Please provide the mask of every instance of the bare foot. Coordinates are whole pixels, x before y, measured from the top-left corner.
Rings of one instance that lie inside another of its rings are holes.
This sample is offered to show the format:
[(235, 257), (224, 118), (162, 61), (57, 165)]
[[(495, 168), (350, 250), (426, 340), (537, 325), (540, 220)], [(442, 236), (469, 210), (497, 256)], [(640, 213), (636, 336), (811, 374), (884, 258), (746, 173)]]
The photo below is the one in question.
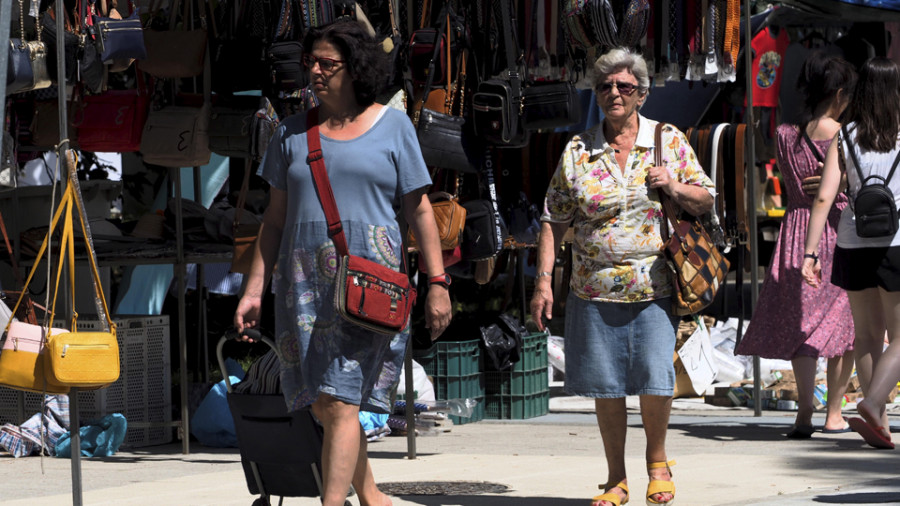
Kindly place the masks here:
[(829, 416), (827, 417), (823, 426), (823, 430), (842, 430), (848, 428), (849, 426), (845, 418), (839, 415), (835, 417)]
[(364, 498), (360, 495), (360, 506), (392, 506), (392, 501), (390, 497), (380, 491), (377, 491), (377, 494), (373, 494), (373, 497), (368, 497)]
[(889, 429), (889, 424), (886, 418), (886, 412), (878, 413), (871, 407), (867, 399), (864, 399), (857, 403), (857, 410), (864, 420), (874, 428), (879, 429), (879, 432), (883, 435), (890, 441), (891, 439), (891, 435)]

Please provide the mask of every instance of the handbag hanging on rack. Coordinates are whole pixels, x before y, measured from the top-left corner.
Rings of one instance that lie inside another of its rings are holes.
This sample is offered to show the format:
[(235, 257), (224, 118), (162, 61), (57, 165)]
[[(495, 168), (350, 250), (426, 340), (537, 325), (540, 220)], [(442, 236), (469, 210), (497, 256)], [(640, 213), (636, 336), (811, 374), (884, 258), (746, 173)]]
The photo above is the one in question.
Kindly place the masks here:
[[(446, 88), (441, 90), (431, 90), (436, 72), (436, 59), (442, 54), (438, 50), (440, 45), (436, 41), (434, 51), (427, 68), (428, 76), (424, 86), (421, 99), (417, 105), (414, 115), (414, 122), (417, 128), (417, 136), (426, 165), (471, 173), (476, 172), (474, 157), (471, 153), (472, 146), (465, 116), (464, 98), (466, 54), (464, 49), (461, 54), (456, 85), (452, 84), (449, 72), (445, 72), (446, 80)], [(448, 9), (446, 14), (442, 14), (442, 22), (436, 34), (443, 34), (446, 27), (446, 38), (450, 39), (450, 20), (453, 15)], [(446, 66), (450, 67), (451, 52), (445, 51)], [(431, 101), (431, 97), (437, 97), (441, 103), (435, 104)], [(453, 116), (454, 105), (459, 110), (459, 116)], [(453, 103), (457, 96), (459, 104)]]
[(150, 111), (142, 132), (140, 149), (144, 162), (167, 167), (194, 167), (206, 165), (210, 160), (209, 132), (211, 113), (211, 79), (210, 64), (207, 59), (203, 66), (203, 100), (201, 108), (181, 105), (171, 105)]
[[(730, 264), (721, 254), (698, 218), (690, 216), (686, 219), (679, 219), (675, 208), (667, 194), (661, 190), (657, 190), (663, 209), (664, 221), (661, 225), (661, 234), (664, 245), (663, 251), (673, 275), (674, 287), (672, 312), (680, 316), (697, 313), (712, 303), (728, 272)], [(658, 123), (655, 132), (655, 165), (664, 166), (662, 155), (662, 123)], [(668, 224), (672, 224), (673, 234), (669, 236)]]
[[(234, 212), (234, 219), (232, 229), (233, 244), (232, 261), (230, 271), (236, 273), (249, 274), (252, 263), (254, 246), (259, 233), (261, 223), (250, 213), (245, 209), (246, 197), (249, 190), (249, 181), (253, 164), (250, 159), (245, 159), (245, 169), (241, 187)], [(243, 218), (247, 215), (251, 216), (257, 222), (253, 223)]]
[(41, 40), (41, 24), (36, 22), (37, 41), (25, 41), (25, 27), (24, 0), (19, 0), (19, 21), (20, 35), (18, 39), (13, 38), (9, 39), (9, 56), (6, 94), (20, 93), (37, 89), (47, 88), (52, 84), (47, 70), (46, 46)]
[(100, 60), (105, 64), (110, 64), (123, 60), (129, 61), (146, 59), (147, 55), (139, 9), (135, 5), (133, 0), (129, 0), (131, 12), (128, 18), (123, 19), (116, 9), (107, 8), (107, 0), (100, 0), (101, 6), (101, 11), (97, 11), (97, 0), (91, 0), (91, 19), (94, 28), (93, 41), (100, 55)]
[(350, 254), (324, 162), (319, 135), (318, 118), (318, 107), (307, 112), (307, 140), (309, 148), (308, 160), (318, 196), (328, 223), (328, 233), (333, 241), (340, 260), (335, 279), (335, 296), (334, 303), (336, 311), (342, 318), (356, 325), (378, 333), (387, 334), (398, 334), (408, 325), (410, 314), (415, 303), (416, 291), (410, 284), (405, 268), (405, 250), (401, 247), (400, 252), (404, 269), (399, 272), (370, 260)]
[(91, 152), (134, 152), (140, 150), (142, 132), (148, 116), (150, 104), (150, 93), (144, 79), (143, 72), (135, 68), (136, 78), (136, 89), (118, 90), (110, 89), (101, 94), (84, 96), (82, 120), (78, 125), (78, 142), (81, 149)]
[[(146, 59), (138, 62), (138, 68), (158, 78), (182, 78), (195, 77), (203, 73), (207, 50), (207, 31), (203, 29), (189, 29), (190, 23), (188, 0), (175, 0), (170, 11), (169, 30), (155, 30), (148, 27), (143, 31), (144, 41), (146, 52)], [(182, 10), (182, 21), (183, 29), (176, 29), (176, 25), (179, 3), (183, 1)], [(158, 2), (154, 2), (151, 6), (151, 19), (159, 10)]]
[[(118, 344), (115, 325), (111, 320), (103, 291), (91, 242), (91, 236), (82, 210), (84, 206), (78, 185), (74, 152), (70, 150), (66, 153), (69, 181), (25, 284), (27, 288), (40, 265), (40, 259), (49, 246), (50, 240), (58, 224), (62, 223), (63, 227), (60, 243), (60, 255), (53, 298), (50, 307), (48, 324), (53, 322), (60, 282), (65, 265), (67, 269), (71, 301), (75, 300), (75, 272), (73, 207), (75, 207), (80, 227), (84, 237), (98, 302), (98, 312), (107, 321), (108, 331), (76, 332), (77, 314), (73, 312), (71, 331), (20, 322), (11, 322), (6, 329), (3, 351), (0, 355), (0, 384), (21, 390), (51, 393), (67, 393), (70, 387), (89, 389), (103, 388), (118, 379), (120, 370)], [(14, 314), (24, 299), (23, 293), (13, 310)]]

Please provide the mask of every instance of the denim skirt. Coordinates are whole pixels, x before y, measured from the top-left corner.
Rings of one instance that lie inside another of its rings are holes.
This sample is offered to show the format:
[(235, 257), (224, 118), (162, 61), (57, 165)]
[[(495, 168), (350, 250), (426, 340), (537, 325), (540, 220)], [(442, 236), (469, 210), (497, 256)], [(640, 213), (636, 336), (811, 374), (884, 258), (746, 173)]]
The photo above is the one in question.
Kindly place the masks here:
[(599, 398), (617, 398), (633, 395), (672, 396), (675, 382), (673, 357), (679, 318), (670, 313), (671, 298), (631, 303), (588, 301), (570, 293), (567, 299), (565, 323), (565, 391), (572, 395)]

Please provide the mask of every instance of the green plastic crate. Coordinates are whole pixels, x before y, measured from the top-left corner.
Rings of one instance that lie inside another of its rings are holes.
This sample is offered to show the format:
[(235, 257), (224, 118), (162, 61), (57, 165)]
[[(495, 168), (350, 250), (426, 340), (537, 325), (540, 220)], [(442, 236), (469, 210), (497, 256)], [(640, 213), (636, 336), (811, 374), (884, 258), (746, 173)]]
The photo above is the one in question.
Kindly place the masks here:
[(542, 392), (549, 389), (548, 367), (545, 367), (529, 371), (520, 372), (515, 370), (498, 372), (490, 371), (484, 373), (485, 389), (485, 394), (516, 395), (528, 395)]
[(548, 364), (548, 356), (547, 345), (548, 333), (544, 332), (527, 335), (523, 340), (522, 352), (520, 356), (520, 360), (513, 365), (512, 372), (522, 372), (531, 371), (542, 368), (547, 370)]
[(482, 356), (478, 339), (468, 341), (455, 341), (439, 342), (425, 352), (415, 352), (414, 357), (432, 379), (436, 400), (465, 399), (473, 399), (477, 401), (471, 417), (448, 416), (455, 425), (471, 423), (484, 419), (485, 402), (484, 404), (485, 391), (484, 376), (481, 370)]
[(414, 357), (423, 367), (430, 376), (453, 377), (466, 376), (482, 372), (480, 343), (478, 339), (467, 341), (442, 341), (438, 342), (428, 350), (424, 352), (415, 352)]
[(538, 393), (526, 395), (507, 395), (495, 394), (497, 395), (486, 394), (485, 398), (484, 417), (488, 419), (527, 419), (545, 415), (549, 412), (549, 390)]

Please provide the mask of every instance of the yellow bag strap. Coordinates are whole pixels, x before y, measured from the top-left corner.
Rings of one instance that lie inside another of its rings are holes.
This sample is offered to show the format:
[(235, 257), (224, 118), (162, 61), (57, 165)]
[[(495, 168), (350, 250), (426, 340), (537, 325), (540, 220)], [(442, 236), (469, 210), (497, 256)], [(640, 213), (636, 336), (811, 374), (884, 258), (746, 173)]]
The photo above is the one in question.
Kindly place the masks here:
[[(62, 274), (64, 259), (68, 264), (69, 285), (71, 292), (71, 300), (75, 300), (74, 280), (75, 276), (74, 235), (74, 225), (72, 207), (76, 208), (80, 226), (85, 239), (87, 254), (93, 277), (95, 291), (100, 302), (99, 310), (103, 312), (101, 318), (106, 320), (110, 332), (115, 333), (115, 325), (111, 319), (109, 309), (103, 292), (96, 259), (87, 223), (85, 218), (76, 171), (75, 156), (73, 150), (67, 150), (66, 155), (68, 170), (68, 184), (58, 207), (54, 214), (48, 231), (39, 249), (30, 272), (25, 282), (23, 292), (20, 296), (13, 310), (13, 314), (17, 311), (24, 298), (25, 293), (39, 266), (41, 258), (47, 249), (52, 235), (61, 220), (65, 215), (60, 250), (64, 253), (65, 259), (61, 253), (48, 327), (52, 326), (55, 310), (59, 284)], [(77, 316), (73, 309), (72, 331), (75, 331)], [(8, 332), (12, 318), (4, 331), (4, 335)]]
[[(15, 314), (23, 300), (26, 291), (39, 266), (40, 261), (48, 246), (52, 233), (59, 221), (64, 209), (64, 204), (69, 196), (67, 192), (63, 198), (53, 216), (49, 230), (42, 243), (35, 258), (34, 263), (24, 284), (22, 293), (17, 301), (12, 314)], [(12, 322), (11, 318), (4, 331), (4, 335), (7, 333)]]

